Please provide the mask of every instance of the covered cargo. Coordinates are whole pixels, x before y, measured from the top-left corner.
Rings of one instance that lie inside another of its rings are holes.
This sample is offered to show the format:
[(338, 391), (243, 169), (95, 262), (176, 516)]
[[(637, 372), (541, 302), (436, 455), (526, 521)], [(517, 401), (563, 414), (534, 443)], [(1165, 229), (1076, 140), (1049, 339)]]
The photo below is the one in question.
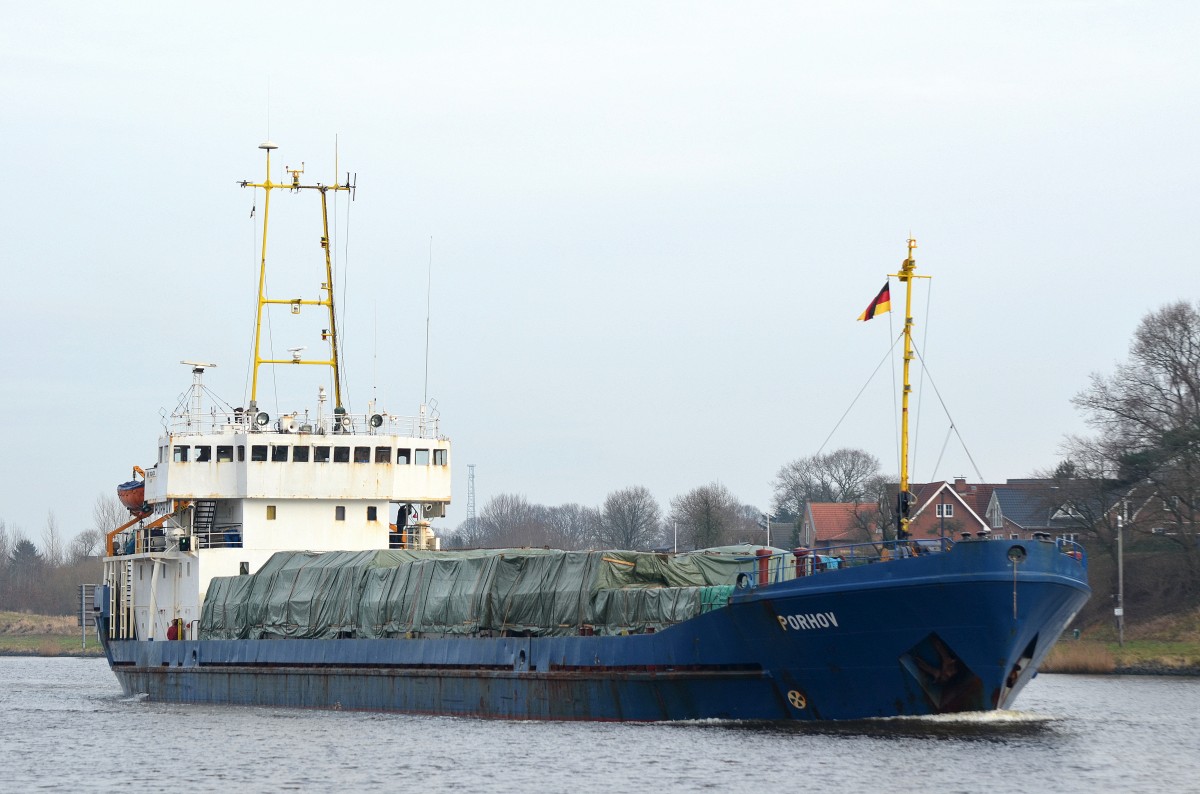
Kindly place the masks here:
[(212, 579), (204, 602), (200, 628), (201, 639), (348, 638), (527, 635), (534, 636), (640, 633), (660, 630), (726, 604), (740, 572), (755, 575), (754, 547), (727, 547), (680, 555), (619, 551), (565, 551), (532, 549), (442, 552), (399, 550), (348, 552), (278, 552), (256, 574)]

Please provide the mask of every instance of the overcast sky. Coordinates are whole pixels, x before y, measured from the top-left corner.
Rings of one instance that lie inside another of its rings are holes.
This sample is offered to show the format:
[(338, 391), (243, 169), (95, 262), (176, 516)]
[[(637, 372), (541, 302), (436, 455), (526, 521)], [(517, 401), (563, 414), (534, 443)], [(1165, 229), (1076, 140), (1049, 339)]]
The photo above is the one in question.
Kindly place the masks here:
[[(468, 463), (476, 464), (478, 507), (498, 493), (518, 493), (537, 503), (597, 505), (614, 489), (645, 484), (662, 504), (688, 489), (719, 480), (743, 502), (766, 508), (779, 466), (818, 451), (901, 330), (896, 313), (862, 324), (855, 319), (903, 259), (909, 232), (920, 242), (918, 337), (932, 376), (982, 476), (993, 483), (1055, 465), (1063, 435), (1086, 429), (1070, 402), (1093, 371), (1111, 372), (1142, 315), (1170, 301), (1196, 299), (1199, 5), (1184, 2), (566, 3), (190, 4), (7, 3), (0, 33), (0, 137), (4, 339), (0, 347), (4, 429), (0, 471), (0, 517), (38, 540), (51, 510), (65, 536), (90, 527), (92, 502), (153, 460), (162, 421), (191, 380), (180, 359), (216, 361), (207, 384), (232, 405), (245, 404), (257, 261), (251, 192), (234, 183), (263, 177), (262, 140), (278, 143), (277, 167), (305, 162), (307, 179), (333, 180), (335, 136), (341, 169), (358, 173), (358, 201), (338, 205), (350, 410), (364, 413), (372, 394), (393, 414), (415, 414), (424, 390), (426, 276), (432, 239), (432, 311), (428, 389), (453, 444), (455, 500), (445, 528), (465, 517)], [(322, 277), (313, 200), (276, 194), (281, 234), (296, 230), (297, 244), (279, 243), (272, 287), (314, 298)], [(893, 370), (885, 365), (825, 448), (862, 447), (898, 472)], [(928, 387), (920, 401), (914, 480), (977, 475), (949, 424)], [(315, 386), (281, 384), (260, 402), (272, 413), (315, 407)], [(282, 313), (273, 322), (277, 349), (317, 343)]]

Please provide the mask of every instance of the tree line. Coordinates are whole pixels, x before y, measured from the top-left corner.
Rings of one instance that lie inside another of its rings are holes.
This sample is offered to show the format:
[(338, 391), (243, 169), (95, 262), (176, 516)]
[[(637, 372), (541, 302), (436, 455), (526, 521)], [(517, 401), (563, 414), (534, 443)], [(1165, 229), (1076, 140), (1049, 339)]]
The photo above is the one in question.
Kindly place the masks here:
[[(645, 486), (633, 486), (610, 492), (599, 507), (571, 504), (549, 506), (531, 503), (521, 494), (501, 494), (493, 497), (485, 504), (477, 517), (465, 521), (444, 540), (447, 548), (549, 547), (570, 550), (597, 548), (646, 549), (690, 549), (732, 544), (765, 542), (765, 515), (757, 508), (739, 502), (725, 486), (716, 482), (690, 490), (672, 499), (666, 512)], [(781, 535), (790, 533), (789, 527), (781, 527)]]
[(79, 609), (77, 588), (79, 584), (99, 582), (102, 571), (99, 561), (105, 534), (128, 519), (128, 513), (115, 497), (98, 496), (93, 508), (93, 526), (67, 539), (61, 530), (53, 512), (49, 513), (38, 545), (21, 528), (9, 526), (0, 518), (0, 610), (60, 615), (74, 613)]
[[(521, 494), (501, 494), (489, 499), (475, 520), (467, 519), (444, 540), (448, 548), (549, 547), (571, 550), (599, 548), (688, 550), (745, 543), (766, 545), (768, 513), (742, 502), (722, 484), (714, 482), (672, 497), (665, 511), (645, 486), (634, 486), (611, 492), (597, 508), (576, 504), (548, 506), (531, 503)], [(800, 523), (808, 502), (861, 502), (881, 506), (865, 512), (861, 519), (872, 529), (887, 521), (889, 513), (885, 507), (889, 478), (882, 473), (880, 462), (867, 452), (855, 449), (842, 449), (797, 459), (782, 466), (772, 484), (773, 494), (769, 516), (772, 547), (793, 548), (799, 544)]]

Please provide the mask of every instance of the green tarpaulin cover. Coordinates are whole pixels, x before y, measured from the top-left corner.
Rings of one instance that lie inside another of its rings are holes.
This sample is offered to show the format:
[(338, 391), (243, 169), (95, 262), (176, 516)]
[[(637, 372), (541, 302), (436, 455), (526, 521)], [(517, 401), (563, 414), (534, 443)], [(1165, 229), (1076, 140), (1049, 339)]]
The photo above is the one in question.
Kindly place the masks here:
[(636, 633), (659, 630), (725, 605), (740, 572), (755, 572), (754, 547), (726, 547), (679, 555), (621, 551), (572, 552), (534, 549), (441, 552), (386, 550), (354, 552), (276, 552), (256, 574), (212, 579), (203, 604), (200, 631), (201, 639), (327, 638), (366, 638), (516, 633), (537, 636), (578, 634), (587, 627), (596, 634)]

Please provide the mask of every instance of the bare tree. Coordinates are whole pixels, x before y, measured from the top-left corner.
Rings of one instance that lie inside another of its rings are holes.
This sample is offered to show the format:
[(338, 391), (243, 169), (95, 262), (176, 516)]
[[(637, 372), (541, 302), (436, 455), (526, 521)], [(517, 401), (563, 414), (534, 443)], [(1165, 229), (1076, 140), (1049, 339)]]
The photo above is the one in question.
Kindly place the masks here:
[(659, 529), (660, 507), (647, 488), (640, 486), (635, 486), (610, 493), (606, 498), (602, 510), (601, 541), (616, 548), (625, 549), (643, 549), (652, 545), (657, 537)]
[(543, 546), (548, 544), (549, 536), (542, 506), (531, 504), (523, 495), (501, 494), (491, 498), (481, 511), (479, 517), (480, 544), (495, 547)]
[(100, 551), (105, 536), (99, 530), (89, 529), (81, 532), (72, 539), (67, 550), (67, 560), (69, 564), (76, 564), (97, 555)]
[(54, 567), (62, 565), (65, 560), (65, 553), (62, 540), (53, 511), (49, 511), (47, 518), (46, 525), (42, 535), (43, 545), (42, 558), (47, 565)]
[(699, 487), (672, 499), (669, 520), (677, 523), (681, 539), (692, 549), (704, 548), (722, 544), (730, 541), (730, 536), (740, 525), (737, 500), (727, 488), (719, 483), (714, 483)]
[(878, 459), (863, 450), (845, 448), (826, 453), (797, 459), (781, 467), (775, 479), (773, 508), (776, 512), (785, 511), (792, 515), (802, 515), (805, 505), (810, 502), (859, 502), (874, 501), (885, 482)]
[(573, 504), (544, 508), (544, 516), (549, 532), (550, 546), (568, 550), (579, 550), (593, 547), (597, 542), (600, 535), (601, 515), (599, 509)]
[[(1076, 396), (1073, 403), (1083, 412), (1088, 423), (1099, 432), (1099, 437), (1085, 443), (1099, 456), (1099, 467), (1121, 486), (1142, 490), (1146, 498), (1152, 494), (1154, 509), (1140, 512), (1143, 519), (1163, 527), (1164, 536), (1179, 546), (1194, 586), (1200, 579), (1200, 460), (1200, 307), (1180, 301), (1145, 315), (1135, 332), (1127, 360), (1111, 375), (1092, 374), (1089, 387)], [(1078, 466), (1081, 460), (1073, 455), (1071, 460)]]
[(115, 496), (100, 494), (95, 499), (92, 510), (92, 529), (96, 530), (105, 535), (130, 520), (130, 513)]
[(0, 519), (0, 572), (2, 572), (4, 567), (7, 563), (12, 550), (12, 544), (9, 535), (6, 523), (3, 519)]

